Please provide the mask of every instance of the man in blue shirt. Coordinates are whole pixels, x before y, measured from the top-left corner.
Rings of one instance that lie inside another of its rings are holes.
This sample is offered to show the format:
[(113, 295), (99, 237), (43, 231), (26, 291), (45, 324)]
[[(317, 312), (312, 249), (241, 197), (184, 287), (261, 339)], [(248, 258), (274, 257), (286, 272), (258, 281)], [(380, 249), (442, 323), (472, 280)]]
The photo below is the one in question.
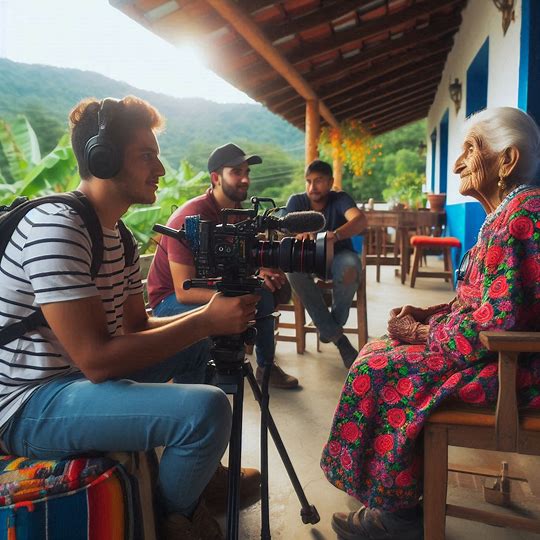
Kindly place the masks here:
[[(321, 341), (325, 343), (333, 342), (337, 346), (344, 364), (348, 369), (359, 354), (342, 331), (348, 318), (350, 307), (355, 293), (358, 287), (361, 274), (361, 263), (358, 255), (353, 249), (351, 237), (360, 234), (365, 230), (367, 224), (365, 214), (358, 209), (352, 197), (344, 192), (332, 191), (333, 181), (333, 173), (330, 164), (320, 160), (315, 160), (306, 168), (306, 193), (291, 195), (286, 206), (287, 212), (300, 211), (318, 211), (324, 214), (326, 222), (327, 239), (334, 244), (334, 257), (332, 265), (333, 287), (333, 304), (330, 311), (326, 306), (322, 293), (310, 275), (299, 273), (289, 273), (288, 277), (292, 287), (303, 303), (319, 332)], [(309, 233), (304, 233), (297, 238), (309, 237)]]

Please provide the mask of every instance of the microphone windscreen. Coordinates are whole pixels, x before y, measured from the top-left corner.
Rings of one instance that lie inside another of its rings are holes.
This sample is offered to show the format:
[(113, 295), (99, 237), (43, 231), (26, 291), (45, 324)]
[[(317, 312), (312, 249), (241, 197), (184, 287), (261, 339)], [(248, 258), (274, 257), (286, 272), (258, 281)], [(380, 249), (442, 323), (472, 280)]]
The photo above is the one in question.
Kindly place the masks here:
[(322, 213), (314, 211), (301, 211), (299, 212), (292, 212), (286, 215), (281, 221), (281, 228), (286, 230), (290, 233), (317, 232), (324, 228), (326, 221), (324, 216)]

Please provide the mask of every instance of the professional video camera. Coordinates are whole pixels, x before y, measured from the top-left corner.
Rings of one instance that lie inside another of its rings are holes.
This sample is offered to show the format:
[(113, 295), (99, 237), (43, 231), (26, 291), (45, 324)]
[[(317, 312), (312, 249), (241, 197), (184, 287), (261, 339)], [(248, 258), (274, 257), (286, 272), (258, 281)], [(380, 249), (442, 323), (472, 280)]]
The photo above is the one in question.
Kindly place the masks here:
[[(334, 246), (326, 240), (326, 233), (318, 233), (316, 240), (299, 240), (293, 237), (286, 237), (280, 240), (259, 240), (261, 233), (276, 231), (291, 233), (316, 232), (325, 226), (324, 216), (320, 213), (311, 211), (290, 213), (281, 218), (277, 216), (279, 210), (272, 199), (251, 197), (252, 209), (221, 209), (222, 222), (218, 224), (200, 219), (200, 215), (186, 217), (184, 227), (178, 230), (158, 224), (153, 227), (155, 231), (187, 243), (194, 255), (197, 278), (183, 287), (206, 287), (213, 286), (227, 294), (228, 287), (237, 292), (239, 285), (244, 292), (254, 290), (259, 283), (252, 280), (259, 267), (278, 268), (286, 272), (301, 272), (314, 274), (323, 279), (329, 279)], [(259, 215), (259, 209), (262, 202), (269, 203), (273, 206)], [(228, 222), (234, 218), (235, 223)]]

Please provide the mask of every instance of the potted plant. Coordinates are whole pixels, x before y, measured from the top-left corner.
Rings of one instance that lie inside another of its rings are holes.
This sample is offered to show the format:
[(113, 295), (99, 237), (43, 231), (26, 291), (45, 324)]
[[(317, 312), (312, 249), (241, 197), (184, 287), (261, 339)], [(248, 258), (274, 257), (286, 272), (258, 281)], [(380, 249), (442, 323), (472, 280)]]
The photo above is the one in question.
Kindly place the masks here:
[(428, 193), (427, 197), (428, 199), (430, 210), (434, 212), (440, 212), (444, 211), (445, 204), (446, 200), (446, 193)]

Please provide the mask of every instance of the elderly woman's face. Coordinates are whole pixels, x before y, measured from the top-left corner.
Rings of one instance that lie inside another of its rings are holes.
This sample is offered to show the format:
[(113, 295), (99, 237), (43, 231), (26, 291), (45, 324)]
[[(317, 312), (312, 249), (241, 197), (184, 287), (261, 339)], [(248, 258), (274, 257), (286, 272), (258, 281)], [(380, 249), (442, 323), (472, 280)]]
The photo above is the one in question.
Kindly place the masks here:
[(498, 155), (487, 148), (480, 137), (471, 130), (465, 139), (463, 146), (463, 151), (457, 160), (454, 166), (454, 173), (460, 174), (460, 181), (459, 190), (461, 194), (466, 195), (482, 194), (488, 192), (493, 182), (497, 183), (499, 174), (498, 163)]

